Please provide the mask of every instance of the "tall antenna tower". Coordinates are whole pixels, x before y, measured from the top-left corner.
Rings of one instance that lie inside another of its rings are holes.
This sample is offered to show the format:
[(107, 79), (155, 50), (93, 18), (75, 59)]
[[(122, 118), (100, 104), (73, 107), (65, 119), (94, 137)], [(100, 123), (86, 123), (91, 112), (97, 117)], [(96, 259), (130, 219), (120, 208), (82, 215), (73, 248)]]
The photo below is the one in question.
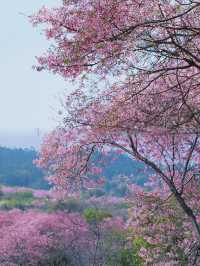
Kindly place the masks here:
[(39, 133), (41, 133), (39, 128), (36, 128), (36, 134), (39, 138), (41, 134)]

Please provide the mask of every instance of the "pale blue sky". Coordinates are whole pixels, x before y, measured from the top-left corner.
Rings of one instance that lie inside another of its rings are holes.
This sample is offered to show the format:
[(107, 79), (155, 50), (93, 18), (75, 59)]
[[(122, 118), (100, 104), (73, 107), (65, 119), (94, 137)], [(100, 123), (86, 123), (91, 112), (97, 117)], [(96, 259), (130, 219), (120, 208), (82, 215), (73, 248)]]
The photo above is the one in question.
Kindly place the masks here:
[(48, 47), (48, 43), (38, 30), (32, 28), (25, 16), (19, 13), (31, 14), (43, 5), (54, 6), (62, 2), (58, 0), (21, 0), (15, 1), (7, 0), (1, 1), (0, 16), (1, 31), (0, 36), (0, 56), (1, 60), (0, 65), (1, 80), (0, 87), (0, 133), (5, 132), (32, 132), (37, 128), (44, 130), (51, 128), (56, 124), (54, 120), (56, 115), (52, 108), (56, 109), (59, 108), (58, 99), (59, 95), (64, 91), (67, 86), (66, 82), (62, 79), (52, 74), (33, 71), (32, 66), (35, 61), (35, 56), (41, 54)]

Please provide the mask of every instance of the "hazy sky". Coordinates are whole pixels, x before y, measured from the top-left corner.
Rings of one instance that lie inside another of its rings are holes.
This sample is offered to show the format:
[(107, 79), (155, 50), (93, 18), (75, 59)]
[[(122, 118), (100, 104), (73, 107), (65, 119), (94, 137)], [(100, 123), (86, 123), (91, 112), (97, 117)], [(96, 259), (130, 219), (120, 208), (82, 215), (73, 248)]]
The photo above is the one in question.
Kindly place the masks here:
[(52, 74), (41, 72), (37, 72), (32, 69), (32, 66), (35, 62), (35, 56), (41, 54), (48, 47), (48, 43), (42, 35), (40, 31), (32, 28), (25, 16), (20, 13), (31, 14), (43, 5), (54, 6), (62, 1), (56, 0), (21, 0), (15, 1), (7, 0), (1, 1), (0, 16), (1, 31), (0, 36), (0, 75), (1, 79), (0, 88), (0, 133), (4, 132), (32, 132), (35, 128), (48, 129), (55, 125), (54, 118), (56, 116), (52, 108), (58, 109), (58, 96), (67, 88), (67, 84), (60, 78)]

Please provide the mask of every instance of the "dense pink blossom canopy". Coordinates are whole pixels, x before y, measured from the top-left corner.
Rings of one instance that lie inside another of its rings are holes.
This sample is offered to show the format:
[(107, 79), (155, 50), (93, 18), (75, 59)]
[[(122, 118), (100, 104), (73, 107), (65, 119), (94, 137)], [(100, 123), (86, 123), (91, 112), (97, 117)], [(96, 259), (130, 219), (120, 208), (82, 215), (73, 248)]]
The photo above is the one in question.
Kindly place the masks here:
[(200, 234), (199, 217), (194, 208), (197, 201), (195, 187), (190, 185), (199, 183), (200, 142), (199, 138), (200, 130), (200, 58), (199, 54), (200, 36), (199, 32), (200, 24), (200, 1), (190, 0), (169, 1), (163, 0), (156, 1), (114, 0), (67, 0), (59, 8), (49, 9), (44, 7), (36, 14), (30, 18), (33, 25), (44, 24), (46, 37), (50, 40), (52, 45), (46, 53), (38, 58), (37, 70), (47, 70), (60, 75), (65, 78), (73, 80), (76, 87), (72, 93), (68, 94), (64, 100), (64, 120), (62, 124), (45, 138), (38, 164), (42, 167), (47, 168), (51, 175), (50, 179), (57, 187), (68, 191), (72, 188), (88, 186), (88, 174), (100, 174), (100, 170), (97, 166), (94, 153), (98, 150), (103, 156), (110, 150), (120, 153), (124, 153), (134, 159), (141, 161), (153, 170), (154, 175), (162, 190), (168, 197), (172, 194), (193, 225), (197, 238), (200, 244)]

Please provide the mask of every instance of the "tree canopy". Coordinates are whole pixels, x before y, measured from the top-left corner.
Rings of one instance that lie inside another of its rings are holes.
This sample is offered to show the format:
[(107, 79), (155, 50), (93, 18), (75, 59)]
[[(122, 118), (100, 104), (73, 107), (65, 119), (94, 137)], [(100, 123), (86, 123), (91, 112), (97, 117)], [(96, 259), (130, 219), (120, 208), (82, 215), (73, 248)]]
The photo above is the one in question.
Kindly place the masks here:
[[(88, 173), (101, 173), (101, 168), (96, 166), (94, 159), (95, 150), (99, 150), (104, 155), (111, 149), (118, 153), (126, 153), (132, 158), (144, 163), (153, 170), (156, 177), (160, 181), (167, 197), (173, 195), (189, 220), (196, 235), (196, 240), (200, 245), (200, 227), (198, 221), (198, 213), (187, 198), (188, 192), (191, 188), (188, 184), (193, 183), (194, 189), (199, 182), (199, 133), (200, 119), (199, 100), (199, 90), (200, 60), (199, 51), (200, 35), (199, 31), (200, 17), (200, 2), (193, 0), (170, 1), (162, 0), (141, 1), (129, 0), (122, 1), (112, 0), (65, 0), (60, 7), (52, 9), (44, 7), (36, 14), (29, 18), (34, 25), (45, 24), (45, 35), (50, 40), (52, 45), (46, 53), (38, 58), (38, 64), (35, 68), (39, 71), (45, 69), (69, 79), (75, 81), (75, 90), (64, 98), (65, 111), (63, 124), (49, 134), (44, 143), (38, 165), (50, 169), (52, 175), (49, 179), (59, 188), (67, 190), (77, 187), (82, 187), (88, 184)], [(195, 198), (196, 191), (189, 194)]]

